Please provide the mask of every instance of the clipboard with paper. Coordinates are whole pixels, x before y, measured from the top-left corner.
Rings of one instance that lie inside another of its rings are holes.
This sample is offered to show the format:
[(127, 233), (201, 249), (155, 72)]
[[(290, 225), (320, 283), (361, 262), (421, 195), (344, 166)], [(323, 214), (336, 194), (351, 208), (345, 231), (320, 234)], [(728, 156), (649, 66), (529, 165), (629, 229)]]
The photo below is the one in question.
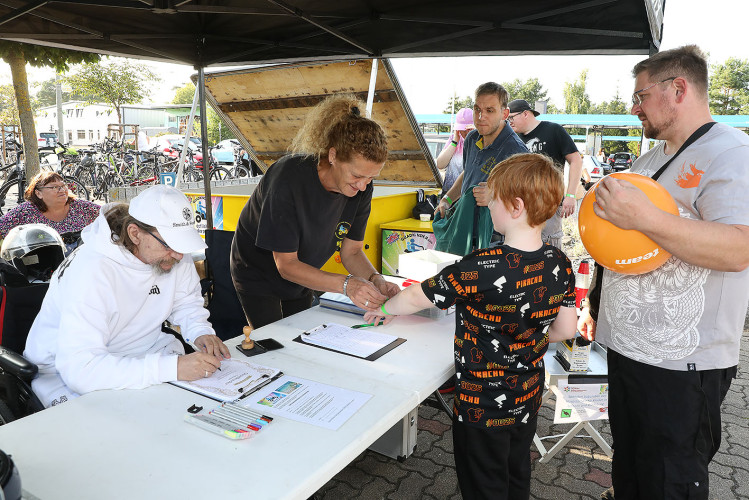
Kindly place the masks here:
[(284, 375), (280, 370), (273, 368), (248, 362), (240, 359), (228, 359), (221, 362), (221, 370), (215, 371), (211, 376), (193, 381), (173, 381), (172, 384), (218, 401), (226, 402), (239, 400)]
[(323, 324), (304, 332), (298, 337), (294, 341), (320, 348), (368, 360), (372, 362), (407, 340), (405, 339), (367, 329), (355, 329), (335, 323)]

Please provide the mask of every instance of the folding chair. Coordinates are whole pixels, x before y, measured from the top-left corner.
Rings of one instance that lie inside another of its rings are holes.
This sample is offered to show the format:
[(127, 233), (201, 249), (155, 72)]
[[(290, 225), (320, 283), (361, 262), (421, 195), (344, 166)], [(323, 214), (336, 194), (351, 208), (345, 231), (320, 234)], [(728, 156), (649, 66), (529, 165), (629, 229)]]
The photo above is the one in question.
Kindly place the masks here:
[(31, 389), (31, 380), (37, 375), (38, 367), (21, 356), (25, 345), (27, 336), (35, 318), (39, 311), (48, 288), (48, 282), (19, 287), (1, 286), (0, 291), (2, 295), (0, 299), (0, 425), (44, 409), (42, 404)]
[(209, 319), (218, 337), (223, 340), (227, 340), (242, 334), (242, 328), (247, 325), (247, 320), (236, 293), (230, 273), (230, 252), (234, 231), (207, 229), (205, 235), (205, 240), (208, 247), (205, 251), (208, 277), (203, 283), (207, 288)]

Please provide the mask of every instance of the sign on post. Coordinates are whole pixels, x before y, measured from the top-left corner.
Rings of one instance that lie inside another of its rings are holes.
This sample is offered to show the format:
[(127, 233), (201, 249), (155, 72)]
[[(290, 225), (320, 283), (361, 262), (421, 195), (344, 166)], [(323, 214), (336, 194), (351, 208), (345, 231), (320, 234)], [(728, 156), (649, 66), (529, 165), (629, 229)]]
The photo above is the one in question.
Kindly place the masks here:
[(159, 174), (160, 183), (167, 186), (172, 186), (172, 187), (176, 186), (177, 175), (176, 172), (164, 172)]

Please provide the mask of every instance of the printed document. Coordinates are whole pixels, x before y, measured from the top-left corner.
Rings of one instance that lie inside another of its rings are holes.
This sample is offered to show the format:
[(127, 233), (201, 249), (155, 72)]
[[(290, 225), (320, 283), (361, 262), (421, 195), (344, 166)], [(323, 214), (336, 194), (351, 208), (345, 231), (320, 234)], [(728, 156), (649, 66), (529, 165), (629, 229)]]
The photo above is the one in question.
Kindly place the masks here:
[(283, 417), (332, 430), (337, 430), (373, 396), (368, 394), (332, 386), (288, 375), (284, 375), (271, 385), (268, 390), (263, 390), (250, 397), (241, 400), (239, 404), (260, 413)]
[(608, 383), (588, 384), (571, 384), (563, 378), (552, 389), (556, 396), (556, 402), (554, 424), (565, 423), (575, 423), (583, 421), (608, 419)]
[(335, 323), (326, 323), (301, 334), (302, 341), (308, 343), (363, 358), (370, 356), (398, 339), (396, 336), (378, 333), (372, 328), (355, 329)]

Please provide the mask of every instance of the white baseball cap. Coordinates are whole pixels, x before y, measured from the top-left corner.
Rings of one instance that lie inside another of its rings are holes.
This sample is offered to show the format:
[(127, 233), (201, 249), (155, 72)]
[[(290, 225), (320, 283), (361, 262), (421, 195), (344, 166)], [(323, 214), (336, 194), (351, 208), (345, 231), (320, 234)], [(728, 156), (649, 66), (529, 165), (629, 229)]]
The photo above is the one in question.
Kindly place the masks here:
[(155, 185), (142, 192), (130, 201), (129, 208), (129, 214), (140, 222), (155, 227), (168, 245), (176, 252), (184, 254), (202, 251), (207, 247), (194, 225), (194, 218), (192, 206), (186, 196), (176, 188), (164, 185)]

